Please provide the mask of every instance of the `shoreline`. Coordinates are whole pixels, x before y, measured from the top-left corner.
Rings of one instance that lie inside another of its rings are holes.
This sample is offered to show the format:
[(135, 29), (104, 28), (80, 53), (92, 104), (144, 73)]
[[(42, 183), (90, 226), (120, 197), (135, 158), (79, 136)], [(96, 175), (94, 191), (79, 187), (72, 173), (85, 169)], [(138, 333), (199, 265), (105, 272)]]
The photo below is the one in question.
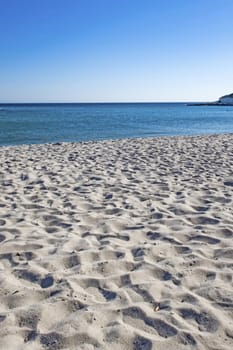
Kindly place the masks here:
[(13, 350), (22, 348), (26, 350), (59, 349), (147, 350), (166, 349), (231, 350), (233, 345), (233, 287), (232, 283), (233, 235), (233, 133), (190, 136), (169, 136), (96, 141), (52, 143), (9, 146), (0, 146), (0, 259), (0, 348)]
[(128, 137), (124, 138), (108, 139), (91, 140), (81, 141), (59, 141), (40, 143), (33, 143), (5, 145), (0, 145), (0, 150), (3, 148), (16, 148), (21, 147), (42, 146), (57, 146), (57, 145), (61, 146), (70, 144), (74, 145), (85, 144), (102, 143), (105, 143), (110, 142), (108, 143), (124, 141), (145, 140), (155, 140), (159, 139), (190, 138), (194, 138), (213, 137), (224, 136), (224, 135), (228, 136), (233, 135), (233, 132), (223, 132), (221, 133), (210, 133), (204, 134), (172, 135), (153, 136), (143, 137), (142, 136), (136, 137)]

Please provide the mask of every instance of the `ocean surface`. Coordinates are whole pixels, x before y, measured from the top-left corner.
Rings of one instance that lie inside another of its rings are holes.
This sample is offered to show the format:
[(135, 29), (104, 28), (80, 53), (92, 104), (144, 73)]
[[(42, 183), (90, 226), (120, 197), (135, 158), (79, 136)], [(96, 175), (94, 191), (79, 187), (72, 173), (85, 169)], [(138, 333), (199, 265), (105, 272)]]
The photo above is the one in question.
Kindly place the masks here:
[(233, 133), (233, 106), (192, 106), (182, 103), (97, 103), (90, 104), (76, 103), (74, 104), (0, 104), (0, 145), (14, 145), (40, 143), (68, 142), (141, 137), (149, 137), (179, 135), (195, 135), (221, 133)]

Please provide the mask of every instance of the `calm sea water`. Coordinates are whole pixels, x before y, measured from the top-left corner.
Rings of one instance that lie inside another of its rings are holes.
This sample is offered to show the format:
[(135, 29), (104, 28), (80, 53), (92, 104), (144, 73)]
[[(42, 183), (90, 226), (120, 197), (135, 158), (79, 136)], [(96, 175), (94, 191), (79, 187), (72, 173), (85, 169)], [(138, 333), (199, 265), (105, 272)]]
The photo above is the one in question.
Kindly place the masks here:
[(12, 145), (38, 143), (47, 143), (67, 141), (81, 141), (110, 139), (175, 135), (194, 135), (233, 132), (233, 107), (203, 106), (190, 106), (180, 103), (113, 103), (106, 104), (0, 104), (0, 145)]

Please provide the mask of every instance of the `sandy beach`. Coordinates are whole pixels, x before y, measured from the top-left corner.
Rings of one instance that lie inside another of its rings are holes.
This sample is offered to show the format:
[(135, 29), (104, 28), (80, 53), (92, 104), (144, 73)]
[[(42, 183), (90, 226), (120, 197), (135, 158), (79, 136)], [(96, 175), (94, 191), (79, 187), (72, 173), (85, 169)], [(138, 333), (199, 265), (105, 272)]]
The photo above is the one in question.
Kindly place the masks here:
[(63, 143), (0, 148), (0, 349), (14, 350), (65, 349), (178, 350), (233, 350), (233, 283), (232, 279), (233, 257), (233, 134), (187, 137), (171, 137), (76, 143)]

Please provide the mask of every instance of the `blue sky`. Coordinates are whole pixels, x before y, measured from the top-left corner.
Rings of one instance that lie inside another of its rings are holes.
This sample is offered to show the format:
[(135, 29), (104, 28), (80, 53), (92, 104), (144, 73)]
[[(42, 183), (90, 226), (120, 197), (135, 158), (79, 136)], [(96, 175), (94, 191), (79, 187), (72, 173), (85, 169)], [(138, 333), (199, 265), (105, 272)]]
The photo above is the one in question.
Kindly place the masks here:
[(214, 100), (224, 94), (233, 92), (233, 0), (227, 0), (20, 0), (0, 0), (0, 102), (87, 102), (118, 101), (199, 101)]

